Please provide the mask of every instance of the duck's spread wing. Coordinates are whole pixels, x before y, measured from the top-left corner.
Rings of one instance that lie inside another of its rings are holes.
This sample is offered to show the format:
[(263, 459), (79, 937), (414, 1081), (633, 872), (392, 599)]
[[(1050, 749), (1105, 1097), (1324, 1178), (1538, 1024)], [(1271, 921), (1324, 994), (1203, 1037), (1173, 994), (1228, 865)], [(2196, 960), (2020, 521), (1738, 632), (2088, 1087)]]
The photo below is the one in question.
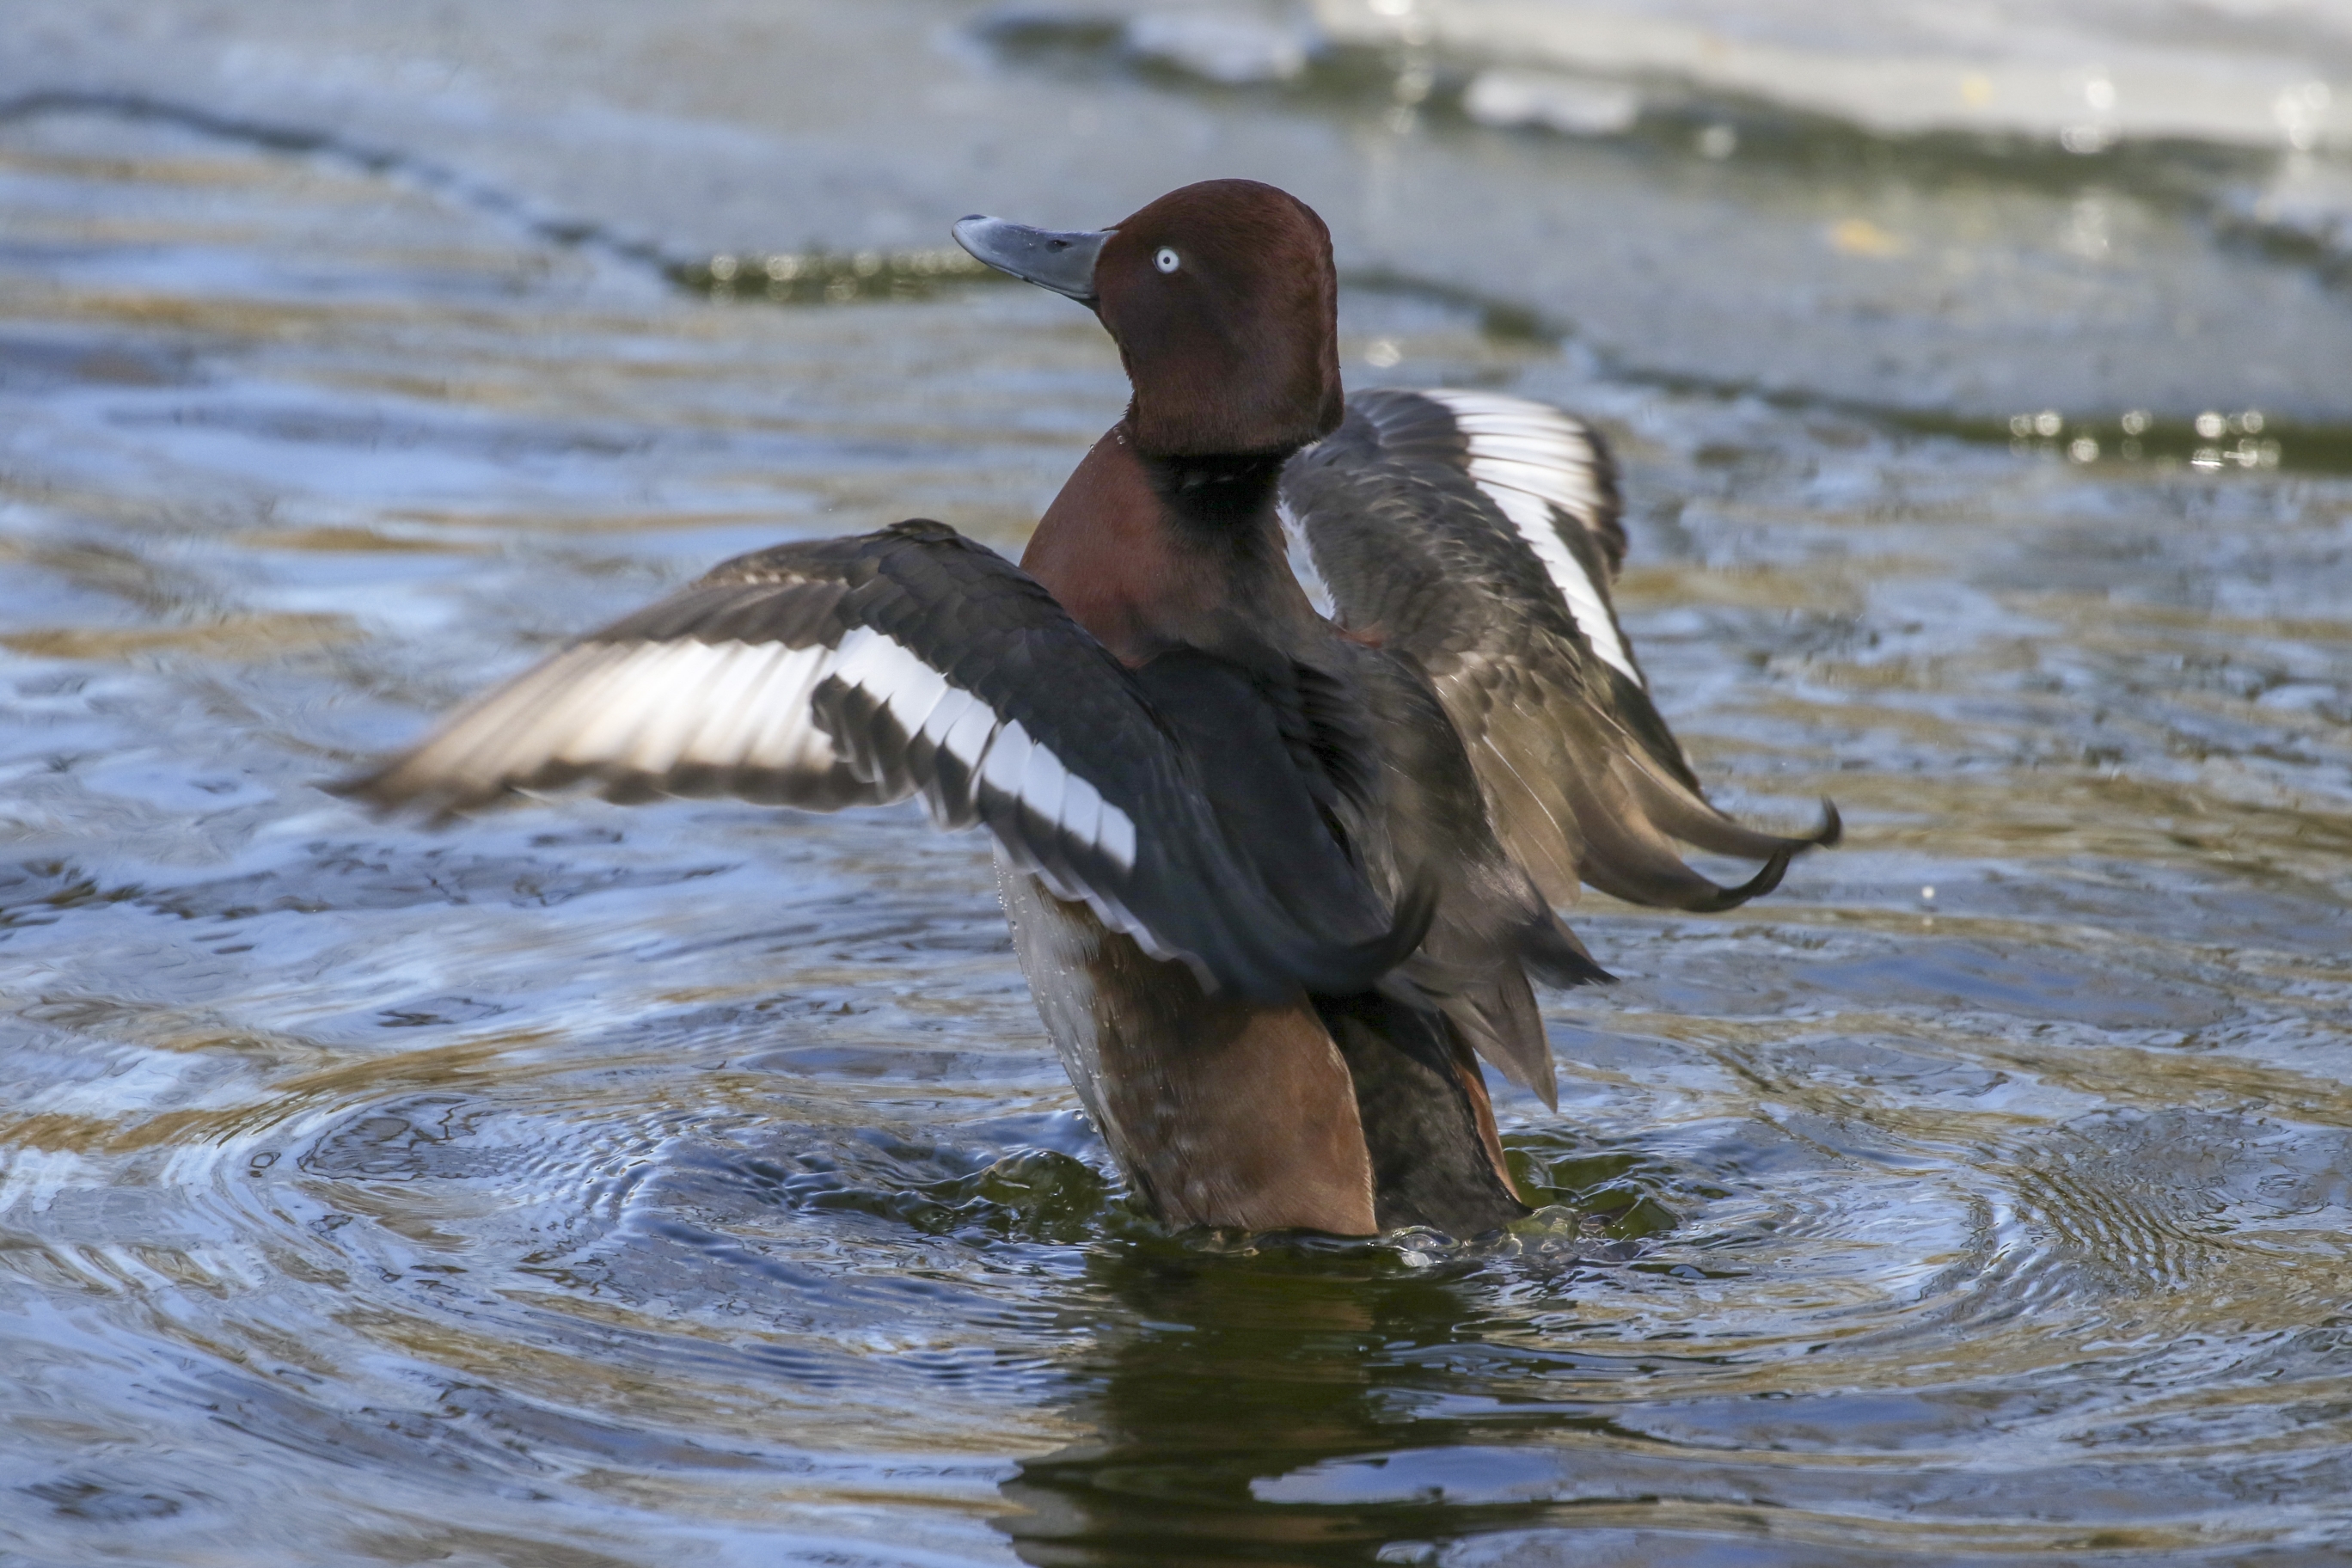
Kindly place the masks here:
[[(1342, 625), (1355, 634), (1411, 655), (1426, 669), (1468, 749), (1501, 841), (1555, 904), (1572, 900), (1580, 879), (1633, 902), (1688, 909), (1726, 909), (1774, 888), (1795, 853), (1838, 838), (1833, 808), (1812, 834), (1788, 838), (1745, 828), (1707, 804), (1682, 751), (1653, 703), (1608, 592), (1625, 549), (1612, 468), (1601, 438), (1582, 423), (1545, 405), (1487, 393), (1376, 391), (1353, 396), (1341, 428), (1292, 461), (1282, 479), (1286, 517)], [(1749, 881), (1726, 889), (1685, 865), (1678, 844), (1765, 863)]]
[(1279, 866), (1231, 838), (1204, 797), (1196, 764), (1134, 677), (1021, 569), (939, 523), (917, 521), (860, 537), (790, 545), (735, 559), (674, 595), (593, 635), (459, 711), (421, 744), (340, 790), (379, 805), (447, 815), (517, 792), (593, 780), (609, 799), (718, 794), (822, 810), (921, 795), (941, 826), (985, 825), (1013, 861), (1161, 956), (1183, 959), (1212, 985), (1270, 1001), (1305, 989), (1345, 993), (1369, 988), (1418, 944), (1426, 912), (1393, 923), (1370, 896), (1309, 907), (1278, 896)]

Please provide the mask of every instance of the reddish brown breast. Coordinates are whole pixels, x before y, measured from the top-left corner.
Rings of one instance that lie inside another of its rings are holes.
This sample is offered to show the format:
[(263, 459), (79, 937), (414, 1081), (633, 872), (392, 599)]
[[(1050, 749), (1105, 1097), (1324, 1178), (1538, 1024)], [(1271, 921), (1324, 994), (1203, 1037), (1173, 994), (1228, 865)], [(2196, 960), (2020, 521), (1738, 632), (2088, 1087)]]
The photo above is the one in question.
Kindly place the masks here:
[(1223, 574), (1213, 562), (1186, 547), (1169, 529), (1161, 502), (1123, 422), (1097, 441), (1044, 515), (1020, 563), (1117, 657), (1133, 668), (1192, 639), (1187, 631), (1215, 609), (1224, 595)]

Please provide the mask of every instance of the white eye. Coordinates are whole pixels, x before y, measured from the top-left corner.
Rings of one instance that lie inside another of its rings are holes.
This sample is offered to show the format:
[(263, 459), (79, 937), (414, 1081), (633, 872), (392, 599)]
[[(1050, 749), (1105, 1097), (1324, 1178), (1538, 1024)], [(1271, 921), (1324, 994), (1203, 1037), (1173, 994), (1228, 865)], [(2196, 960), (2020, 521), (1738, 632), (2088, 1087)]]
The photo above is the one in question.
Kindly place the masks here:
[(1174, 248), (1163, 247), (1158, 250), (1154, 259), (1157, 268), (1164, 274), (1176, 272), (1181, 264), (1181, 259)]

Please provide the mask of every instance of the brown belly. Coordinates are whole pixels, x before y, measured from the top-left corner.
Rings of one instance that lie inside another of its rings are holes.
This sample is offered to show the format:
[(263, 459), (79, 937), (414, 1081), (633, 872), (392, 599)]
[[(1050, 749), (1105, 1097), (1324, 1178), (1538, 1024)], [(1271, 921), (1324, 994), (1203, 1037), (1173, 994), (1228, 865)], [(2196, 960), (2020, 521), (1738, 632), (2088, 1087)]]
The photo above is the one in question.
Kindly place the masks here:
[(1171, 1224), (1252, 1229), (1308, 1228), (1344, 1236), (1376, 1233), (1372, 1171), (1349, 1067), (1307, 999), (1274, 1007), (1210, 997), (1184, 965), (1150, 958), (1131, 938), (1106, 928), (1087, 907), (1055, 900), (1035, 879), (999, 860), (999, 881), (1018, 954), (1049, 1034), (1091, 1118), (1142, 1199)]

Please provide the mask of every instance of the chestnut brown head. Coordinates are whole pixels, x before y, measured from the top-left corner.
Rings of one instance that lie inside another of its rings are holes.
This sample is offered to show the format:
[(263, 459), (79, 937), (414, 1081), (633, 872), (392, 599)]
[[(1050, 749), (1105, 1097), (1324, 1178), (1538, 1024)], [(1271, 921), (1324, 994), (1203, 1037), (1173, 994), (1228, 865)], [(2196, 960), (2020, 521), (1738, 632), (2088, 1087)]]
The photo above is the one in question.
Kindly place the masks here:
[(1245, 180), (1217, 180), (1186, 186), (1153, 201), (1108, 231), (1056, 234), (982, 217), (966, 218), (954, 228), (959, 242), (983, 262), (1092, 305), (1118, 344), (1134, 393), (1129, 423), (1143, 453), (1167, 457), (1287, 452), (1335, 429), (1344, 408), (1336, 343), (1336, 280), (1328, 229), (1311, 208), (1274, 186)]

